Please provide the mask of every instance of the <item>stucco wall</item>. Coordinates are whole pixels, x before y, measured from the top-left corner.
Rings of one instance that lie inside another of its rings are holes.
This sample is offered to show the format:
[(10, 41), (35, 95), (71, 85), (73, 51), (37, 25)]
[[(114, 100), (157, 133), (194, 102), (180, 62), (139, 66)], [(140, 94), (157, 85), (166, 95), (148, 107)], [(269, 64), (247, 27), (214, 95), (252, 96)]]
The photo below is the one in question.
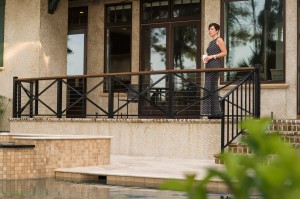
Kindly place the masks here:
[[(285, 76), (286, 82), (289, 86), (286, 91), (281, 97), (285, 99), (286, 103), (285, 108), (287, 114), (282, 116), (285, 118), (293, 118), (291, 119), (297, 118), (297, 38), (298, 40), (297, 33), (297, 7), (298, 9), (297, 1), (290, 0), (286, 0), (286, 13), (285, 11), (286, 16), (285, 21), (286, 25), (285, 32), (286, 36), (285, 57), (285, 62), (286, 74)], [(279, 94), (275, 95), (276, 96), (271, 96), (267, 99), (262, 99), (264, 100), (272, 102), (276, 101)], [(277, 111), (276, 117), (281, 119), (281, 112)], [(272, 105), (275, 110), (277, 109), (276, 105)]]
[(111, 154), (116, 155), (145, 156), (194, 159), (213, 159), (213, 154), (220, 153), (220, 124), (218, 121), (198, 120), (176, 120), (168, 119), (159, 120), (151, 119), (147, 120), (135, 119), (131, 120), (121, 119), (109, 119), (105, 120), (101, 119), (45, 119), (38, 118), (34, 119), (11, 119), (11, 132), (23, 134), (46, 134), (69, 135), (91, 135), (112, 136), (111, 147)]
[[(0, 77), (1, 85), (6, 85), (0, 87), (0, 94), (12, 98), (13, 87), (12, 80), (14, 76), (32, 77), (38, 75), (38, 71), (39, 59), (39, 54), (38, 54), (40, 46), (39, 38), (40, 10), (40, 5), (39, 0), (26, 0), (22, 1), (6, 1), (5, 11), (4, 46), (4, 68), (0, 72)], [(8, 130), (8, 121), (5, 117), (0, 125), (0, 130)], [(11, 106), (10, 104), (5, 115), (6, 116), (11, 114)]]
[(40, 17), (39, 40), (40, 44), (39, 61), (39, 72), (38, 77), (51, 76), (62, 75), (66, 75), (67, 67), (67, 44), (68, 22), (68, 0), (60, 0), (59, 5), (56, 10), (54, 14), (48, 14), (48, 1), (40, 0), (41, 5), (40, 8)]
[[(0, 87), (0, 94), (12, 99), (13, 85), (13, 77), (16, 76), (20, 78), (25, 77), (38, 77), (45, 76), (62, 75), (66, 74), (67, 34), (67, 16), (68, 0), (61, 0), (57, 10), (54, 15), (47, 14), (48, 6), (48, 1), (42, 0), (27, 0), (17, 1), (13, 0), (11, 1), (6, 1), (5, 12), (4, 52), (4, 66), (0, 73), (0, 77), (1, 85), (6, 85)], [(2, 122), (0, 119), (0, 131), (9, 130), (9, 124), (7, 118), (12, 116), (12, 106), (10, 102)]]

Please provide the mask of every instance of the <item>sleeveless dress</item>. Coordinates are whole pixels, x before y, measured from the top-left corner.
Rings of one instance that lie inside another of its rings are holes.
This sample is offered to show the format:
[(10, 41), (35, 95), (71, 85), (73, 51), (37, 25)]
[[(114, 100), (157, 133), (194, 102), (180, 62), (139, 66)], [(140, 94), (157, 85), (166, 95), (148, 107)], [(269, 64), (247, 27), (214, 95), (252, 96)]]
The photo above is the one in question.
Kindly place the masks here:
[[(204, 97), (203, 103), (202, 106), (202, 114), (205, 115), (214, 116), (218, 116), (221, 114), (221, 110), (220, 105), (218, 94), (218, 85), (219, 73), (215, 73), (209, 72), (205, 74)], [(217, 54), (221, 52), (221, 50), (215, 41), (219, 38), (216, 39), (211, 41), (206, 51), (208, 56)], [(220, 59), (218, 58), (216, 59), (210, 59), (206, 64), (206, 68), (220, 68), (221, 66)]]

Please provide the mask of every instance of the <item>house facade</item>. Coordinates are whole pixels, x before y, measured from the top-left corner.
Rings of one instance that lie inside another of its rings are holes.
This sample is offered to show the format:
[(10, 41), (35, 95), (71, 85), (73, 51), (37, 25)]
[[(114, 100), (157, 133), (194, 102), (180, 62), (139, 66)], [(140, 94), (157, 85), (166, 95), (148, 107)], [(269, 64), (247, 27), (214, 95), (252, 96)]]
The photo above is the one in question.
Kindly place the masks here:
[[(298, 74), (300, 61), (299, 39), (300, 31), (299, 19), (300, 12), (299, 1), (289, 0), (249, 0), (245, 1), (233, 0), (132, 0), (126, 1), (104, 0), (0, 0), (0, 94), (11, 99), (13, 95), (13, 77), (44, 77), (51, 76), (95, 74), (118, 72), (130, 72), (164, 70), (196, 69), (205, 67), (201, 60), (201, 55), (205, 53), (206, 48), (211, 40), (208, 34), (208, 24), (215, 22), (221, 24), (220, 35), (225, 41), (228, 51), (228, 56), (222, 61), (223, 67), (246, 67), (260, 64), (261, 80), (261, 115), (282, 119), (296, 119), (300, 113), (299, 102), (300, 79)], [(9, 102), (6, 111), (1, 120), (1, 130), (9, 130), (9, 124), (7, 118), (11, 117), (13, 103)], [(232, 79), (236, 74), (228, 73), (223, 81)], [(102, 97), (108, 96), (103, 90)], [(125, 79), (122, 81), (135, 81)]]

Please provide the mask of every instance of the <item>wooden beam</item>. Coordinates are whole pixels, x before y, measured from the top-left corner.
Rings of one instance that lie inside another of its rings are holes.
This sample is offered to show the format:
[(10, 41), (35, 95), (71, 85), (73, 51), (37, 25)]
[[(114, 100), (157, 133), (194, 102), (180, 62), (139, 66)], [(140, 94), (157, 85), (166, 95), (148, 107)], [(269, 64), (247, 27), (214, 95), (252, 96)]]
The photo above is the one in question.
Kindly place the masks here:
[(54, 14), (54, 10), (55, 11), (60, 0), (48, 0), (48, 13), (50, 14)]

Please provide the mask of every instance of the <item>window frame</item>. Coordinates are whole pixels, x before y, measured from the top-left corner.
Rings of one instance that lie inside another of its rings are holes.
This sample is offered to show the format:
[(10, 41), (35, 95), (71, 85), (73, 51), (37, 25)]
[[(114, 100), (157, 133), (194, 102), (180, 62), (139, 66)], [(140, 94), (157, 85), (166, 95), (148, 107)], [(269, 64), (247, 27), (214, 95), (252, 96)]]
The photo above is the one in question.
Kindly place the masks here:
[[(282, 80), (261, 80), (261, 83), (266, 84), (272, 84), (285, 83), (286, 81), (286, 4), (285, 0), (281, 0), (283, 1), (283, 42), (282, 46), (283, 58), (283, 66), (282, 70), (283, 70), (282, 76), (283, 76)], [(228, 3), (232, 2), (245, 1), (243, 0), (222, 0), (221, 3), (221, 13), (220, 11), (221, 17), (220, 15), (221, 23), (220, 21), (221, 28), (221, 32), (220, 36), (223, 38), (225, 38), (225, 16), (226, 14), (224, 8), (225, 10), (225, 4)], [(224, 81), (224, 77), (221, 78), (221, 83), (223, 84), (227, 81)], [(224, 59), (222, 59), (222, 66), (224, 69)], [(230, 53), (230, 52), (227, 45), (227, 49), (229, 55)]]

